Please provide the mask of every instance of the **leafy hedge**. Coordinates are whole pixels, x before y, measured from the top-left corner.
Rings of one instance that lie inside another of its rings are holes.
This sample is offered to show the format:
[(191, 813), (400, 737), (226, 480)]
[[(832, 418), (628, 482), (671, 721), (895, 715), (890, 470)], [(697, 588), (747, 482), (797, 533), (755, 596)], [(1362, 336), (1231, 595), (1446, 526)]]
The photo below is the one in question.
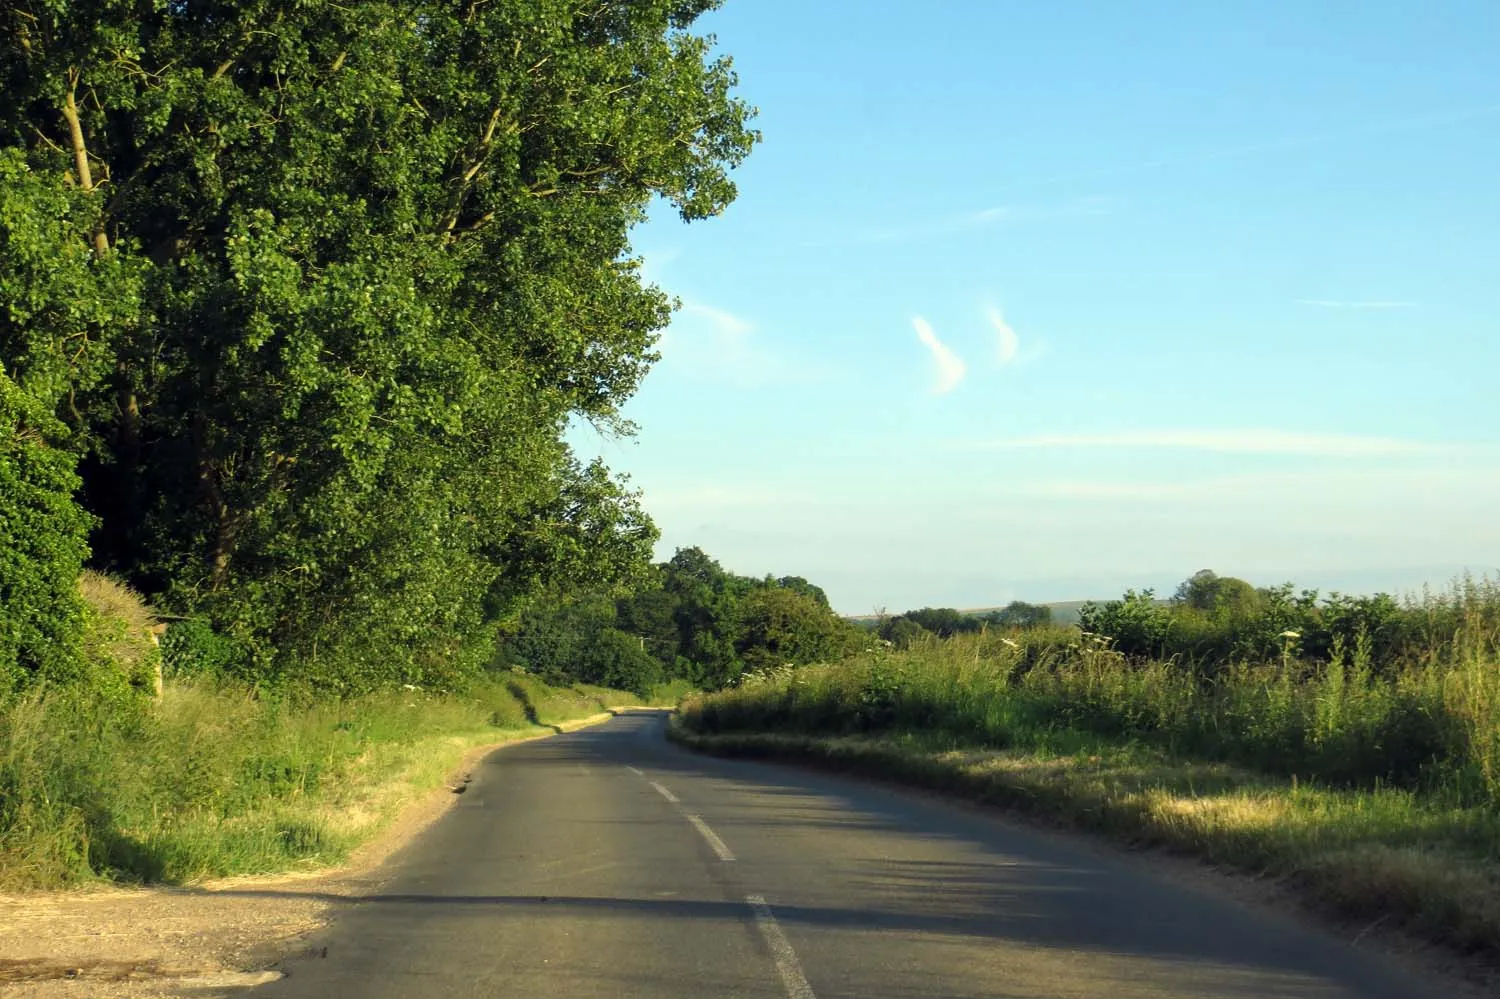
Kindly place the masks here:
[(76, 585), (87, 550), (86, 536), (91, 520), (73, 499), (79, 483), (73, 455), (50, 447), (40, 429), (50, 422), (6, 375), (0, 372), (0, 692), (9, 692), (42, 680), (70, 680), (82, 666), (80, 648), (84, 612)]

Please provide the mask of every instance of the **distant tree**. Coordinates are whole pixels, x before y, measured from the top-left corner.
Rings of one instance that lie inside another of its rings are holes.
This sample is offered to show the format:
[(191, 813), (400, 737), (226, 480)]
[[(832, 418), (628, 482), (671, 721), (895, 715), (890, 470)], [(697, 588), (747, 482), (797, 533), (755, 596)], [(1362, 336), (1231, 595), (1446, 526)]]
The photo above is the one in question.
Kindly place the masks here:
[(882, 626), (879, 633), (881, 638), (892, 643), (896, 648), (903, 649), (909, 648), (914, 644), (933, 634), (910, 617), (905, 615), (900, 615), (886, 621)]
[(680, 585), (682, 581), (692, 580), (716, 589), (724, 587), (728, 575), (719, 563), (697, 546), (679, 548), (663, 568), (669, 578)]
[(1220, 576), (1213, 571), (1205, 569), (1198, 572), (1181, 583), (1174, 594), (1173, 603), (1200, 611), (1211, 612), (1221, 611), (1233, 614), (1253, 613), (1262, 603), (1261, 596), (1253, 585), (1239, 578)]
[(740, 605), (740, 634), (736, 650), (748, 669), (791, 663), (798, 665), (834, 658), (849, 648), (855, 629), (807, 592), (778, 586), (761, 586), (745, 596)]
[(1052, 609), (1044, 605), (1037, 605), (1015, 600), (1005, 607), (986, 616), (986, 620), (1000, 627), (1032, 627), (1050, 623), (1052, 619)]
[(576, 672), (579, 679), (587, 683), (630, 691), (645, 696), (664, 678), (665, 672), (662, 663), (644, 649), (639, 638), (613, 627), (601, 629), (593, 636), (580, 658)]
[(703, 689), (717, 689), (730, 683), (743, 669), (735, 650), (740, 631), (738, 597), (752, 581), (735, 578), (698, 547), (678, 550), (662, 568), (664, 589), (674, 600), (673, 618), (678, 630), (678, 659), (675, 671)]
[(830, 603), (824, 590), (800, 576), (784, 576), (774, 581), (776, 585), (796, 592), (812, 599), (820, 606), (826, 609), (830, 607)]
[(664, 678), (663, 664), (643, 648), (643, 640), (618, 628), (613, 601), (597, 594), (575, 599), (536, 600), (522, 613), (518, 632), (503, 641), (498, 661), (499, 666), (519, 666), (553, 684), (587, 683), (634, 691), (643, 695)]
[(637, 588), (617, 600), (617, 623), (622, 630), (640, 638), (646, 650), (670, 670), (679, 656), (681, 638), (676, 617), (679, 601), (678, 596), (664, 588), (662, 567), (654, 566)]
[(904, 616), (919, 625), (927, 631), (946, 638), (959, 633), (979, 630), (982, 623), (979, 619), (953, 608), (934, 608), (928, 607), (906, 612)]

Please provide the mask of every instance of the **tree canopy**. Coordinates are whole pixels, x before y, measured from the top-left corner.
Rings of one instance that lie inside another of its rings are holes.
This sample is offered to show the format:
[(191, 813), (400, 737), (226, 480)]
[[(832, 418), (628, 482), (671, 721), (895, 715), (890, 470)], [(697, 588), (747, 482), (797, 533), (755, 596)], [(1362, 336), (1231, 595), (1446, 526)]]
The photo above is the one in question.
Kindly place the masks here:
[(602, 467), (577, 461), (562, 439), (570, 419), (620, 429), (619, 410), (655, 358), (653, 344), (671, 309), (666, 295), (641, 281), (628, 236), (654, 198), (667, 199), (687, 221), (719, 214), (736, 195), (729, 174), (758, 140), (729, 62), (690, 27), (711, 0), (479, 0), (311, 4), (290, 0), (16, 1), (0, 9), (0, 373), (43, 417), (15, 417), (5, 430), (77, 461), (96, 563), (123, 573), (167, 604), (205, 614), (248, 645), (254, 670), (274, 675), (294, 660), (313, 679), (347, 689), (386, 679), (435, 680), (488, 654), (487, 627), (537, 590), (642, 572), (656, 534), (633, 494)]
[(607, 679), (618, 685), (639, 689), (663, 679), (684, 680), (699, 688), (715, 689), (730, 685), (749, 670), (834, 660), (862, 645), (858, 628), (829, 609), (822, 590), (799, 577), (748, 577), (729, 572), (700, 548), (683, 548), (613, 595), (574, 592), (532, 599), (522, 614), (517, 632), (502, 643), (500, 662), (522, 666), (553, 681)]

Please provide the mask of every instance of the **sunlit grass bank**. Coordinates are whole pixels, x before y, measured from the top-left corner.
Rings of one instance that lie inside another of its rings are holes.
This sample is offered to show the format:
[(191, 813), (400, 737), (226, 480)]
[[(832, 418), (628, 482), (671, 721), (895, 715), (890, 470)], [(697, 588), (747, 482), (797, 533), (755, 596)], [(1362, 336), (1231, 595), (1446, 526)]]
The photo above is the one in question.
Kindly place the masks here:
[(1110, 650), (1110, 641), (1061, 629), (927, 641), (904, 652), (878, 649), (839, 664), (763, 673), (730, 690), (686, 701), (674, 737), (707, 751), (811, 760), (993, 801), (1137, 843), (1188, 853), (1226, 867), (1283, 878), (1314, 903), (1343, 915), (1406, 929), (1464, 950), (1500, 954), (1500, 642), (1491, 590), (1415, 663), (1376, 670), (1360, 647), (1341, 651), (1328, 663), (1305, 663), (1289, 655), (1272, 662), (1228, 665), (1209, 673), (1174, 662), (1128, 660)]
[[(347, 699), (271, 697), (234, 684), (168, 683), (161, 700), (105, 699), (79, 689), (20, 699), (0, 709), (0, 887), (13, 890), (64, 886), (99, 879), (177, 883), (224, 875), (275, 872), (337, 863), (416, 797), (438, 786), (469, 748), (552, 731), (549, 727), (641, 701), (636, 695), (594, 687), (551, 687), (523, 674), (508, 674), (475, 686), (460, 696), (401, 689)], [(674, 704), (681, 691), (663, 691), (661, 701)]]

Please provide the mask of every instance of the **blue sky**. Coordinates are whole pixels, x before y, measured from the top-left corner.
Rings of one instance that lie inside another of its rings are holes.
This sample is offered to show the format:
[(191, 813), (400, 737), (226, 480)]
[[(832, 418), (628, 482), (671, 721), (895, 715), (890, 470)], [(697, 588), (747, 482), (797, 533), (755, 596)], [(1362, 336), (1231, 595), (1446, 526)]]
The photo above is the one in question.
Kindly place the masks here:
[(765, 140), (737, 175), (741, 196), (723, 217), (687, 227), (663, 211), (634, 235), (648, 277), (684, 303), (661, 343), (662, 360), (624, 411), (640, 428), (630, 441), (575, 434), (577, 446), (630, 476), (663, 532), (660, 554), (695, 543), (739, 573), (801, 574), (825, 587), (841, 612), (1116, 596), (1125, 586), (1168, 588), (1196, 569), (1349, 591), (1398, 590), (1500, 566), (1500, 6), (1490, 2), (948, 2), (732, 0), (703, 22), (733, 59)]

